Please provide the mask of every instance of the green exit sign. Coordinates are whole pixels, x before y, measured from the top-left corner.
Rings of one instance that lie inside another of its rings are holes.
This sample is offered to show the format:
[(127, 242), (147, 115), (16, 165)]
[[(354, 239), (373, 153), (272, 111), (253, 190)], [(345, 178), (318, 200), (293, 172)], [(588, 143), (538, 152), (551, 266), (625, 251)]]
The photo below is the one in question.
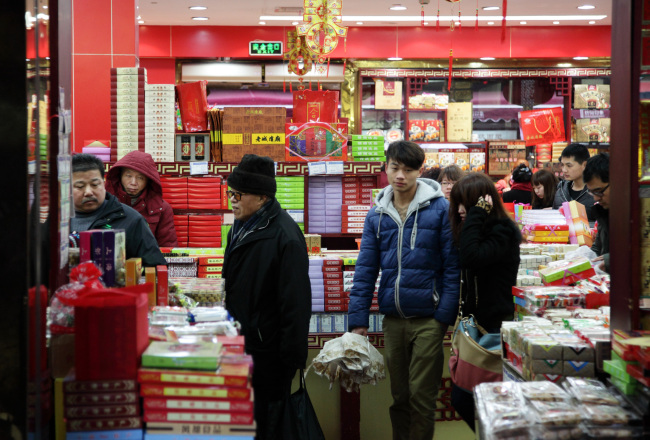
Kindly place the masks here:
[(254, 56), (277, 56), (283, 54), (283, 43), (280, 41), (250, 41), (249, 44), (249, 55)]

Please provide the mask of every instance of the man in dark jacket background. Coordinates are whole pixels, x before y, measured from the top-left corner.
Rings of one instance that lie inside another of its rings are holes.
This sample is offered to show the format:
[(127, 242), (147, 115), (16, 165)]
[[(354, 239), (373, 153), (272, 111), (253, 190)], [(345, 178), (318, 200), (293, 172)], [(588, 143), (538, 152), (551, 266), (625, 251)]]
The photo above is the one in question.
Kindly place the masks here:
[(276, 199), (275, 164), (270, 158), (246, 154), (227, 179), (230, 199), (235, 220), (228, 237), (223, 269), (226, 294), (226, 309), (241, 325), (241, 331), (245, 338), (246, 352), (253, 356), (253, 375), (252, 382), (255, 395), (254, 406), (258, 440), (276, 438), (277, 433), (269, 431), (268, 409), (270, 404), (287, 398), (291, 390), (291, 383), (297, 369), (304, 368), (307, 357), (307, 342), (311, 309), (311, 286), (308, 274), (309, 264), (304, 236), (296, 222), (283, 210)]
[(393, 403), (389, 409), (394, 439), (429, 440), (433, 438), (436, 402), (444, 364), (443, 339), (449, 326), (454, 324), (458, 312), (460, 275), (457, 250), (454, 245), (449, 220), (449, 204), (444, 197), (439, 183), (429, 179), (421, 179), (425, 154), (418, 144), (405, 141), (391, 143), (386, 153), (386, 169), (389, 185), (378, 194), (375, 207), (371, 209), (366, 218), (350, 296), (348, 318), (350, 331), (366, 336), (369, 323), (369, 311), (379, 271), (382, 271), (378, 295), (380, 312), (384, 314), (383, 326), (386, 364), (390, 377)]
[(106, 175), (106, 190), (115, 196), (122, 203), (132, 207), (145, 218), (160, 247), (173, 247), (178, 245), (173, 219), (173, 211), (171, 207), (162, 197), (162, 189), (159, 175), (155, 164), (150, 154), (139, 151), (132, 151), (114, 164)]
[(589, 222), (593, 225), (595, 218), (592, 212), (592, 208), (594, 204), (594, 198), (590, 195), (583, 179), (583, 173), (586, 163), (590, 156), (588, 149), (583, 145), (574, 143), (567, 146), (562, 152), (561, 157), (563, 180), (559, 182), (556, 193), (553, 205), (553, 209), (559, 209), (563, 202), (569, 202), (574, 200), (584, 205)]
[(597, 235), (591, 248), (603, 262), (600, 267), (604, 271), (609, 272), (609, 197), (610, 193), (609, 182), (609, 154), (605, 153), (601, 153), (592, 157), (588, 160), (583, 174), (585, 183), (589, 192), (597, 203), (591, 208), (597, 222)]
[(72, 233), (76, 233), (92, 229), (124, 229), (126, 237), (126, 258), (141, 257), (143, 265), (148, 267), (167, 264), (145, 219), (136, 211), (132, 208), (119, 202), (114, 196), (106, 192), (104, 181), (104, 164), (98, 157), (88, 154), (77, 154), (72, 157), (72, 190), (75, 209), (75, 217), (71, 218), (70, 229)]

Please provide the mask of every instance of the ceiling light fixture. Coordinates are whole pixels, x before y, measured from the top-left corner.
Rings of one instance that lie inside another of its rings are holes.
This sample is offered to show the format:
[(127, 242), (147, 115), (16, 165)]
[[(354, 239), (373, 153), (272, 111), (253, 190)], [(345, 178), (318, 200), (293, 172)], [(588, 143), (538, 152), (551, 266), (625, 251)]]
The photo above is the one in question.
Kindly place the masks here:
[(555, 25), (559, 25), (560, 23), (560, 21), (553, 21), (554, 26)]
[(363, 25), (363, 22), (359, 21), (355, 23), (358, 25)]
[(590, 21), (587, 23), (591, 24), (595, 24), (597, 22), (593, 21)]
[(494, 25), (494, 22), (490, 21), (491, 22), (487, 22), (488, 25)]
[(47, 5), (43, 5), (43, 9), (48, 9), (48, 6)]
[(396, 11), (406, 10), (408, 8), (400, 4), (395, 4), (388, 9)]
[(137, 20), (141, 20), (142, 18), (143, 17), (139, 16), (138, 15)]
[(295, 21), (291, 23), (293, 26), (294, 24), (294, 26), (299, 24), (299, 22)]
[[(603, 20), (607, 18), (607, 15), (514, 15), (505, 17), (509, 23), (515, 23), (520, 21), (537, 22), (548, 22), (558, 20), (564, 22), (577, 21), (582, 22), (590, 20)], [(343, 22), (355, 22), (359, 21), (368, 22), (415, 22), (420, 23), (423, 18), (421, 15), (345, 15), (341, 17)], [(304, 17), (296, 15), (273, 15), (269, 16), (259, 16), (259, 20), (268, 22), (277, 21), (291, 22), (292, 21), (301, 21)], [(483, 15), (478, 17), (480, 22), (501, 22), (503, 16), (497, 15)], [(441, 22), (454, 22), (458, 21), (458, 15), (442, 15), (439, 17)], [(461, 21), (474, 22), (476, 17), (468, 14), (461, 17)], [(435, 22), (437, 17), (436, 15), (425, 15), (424, 21)]]
[(481, 57), (480, 60), (487, 61), (495, 60), (495, 58), (493, 57)]
[(387, 59), (387, 60), (392, 61), (399, 61), (403, 59), (400, 57), (390, 57), (388, 58)]
[(486, 6), (481, 8), (485, 11), (499, 10), (501, 8), (497, 6)]
[(208, 17), (192, 17), (192, 20), (203, 21), (205, 21), (209, 19)]
[(264, 21), (260, 21), (259, 24), (262, 25), (266, 25), (266, 22)]
[(586, 4), (584, 5), (578, 6), (577, 9), (584, 10), (588, 10), (595, 9), (595, 6)]
[(192, 6), (188, 8), (191, 10), (207, 10), (207, 7), (203, 6)]
[(144, 20), (139, 20), (138, 23), (140, 24), (144, 24), (145, 23)]
[(429, 25), (429, 22), (424, 22), (424, 25)]
[(585, 60), (589, 59), (589, 57), (583, 56), (577, 56), (572, 59), (577, 60)]
[(520, 23), (521, 25), (525, 25), (528, 23), (525, 21), (521, 21)]
[(556, 66), (561, 67), (570, 67), (573, 65), (570, 63), (560, 63)]

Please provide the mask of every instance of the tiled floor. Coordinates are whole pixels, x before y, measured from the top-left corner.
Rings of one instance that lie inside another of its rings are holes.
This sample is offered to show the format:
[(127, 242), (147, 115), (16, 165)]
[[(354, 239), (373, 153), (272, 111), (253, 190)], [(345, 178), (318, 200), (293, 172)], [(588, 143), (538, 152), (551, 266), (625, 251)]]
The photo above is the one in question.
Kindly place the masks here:
[(434, 440), (472, 440), (476, 438), (474, 432), (462, 421), (449, 421), (447, 422), (438, 422), (436, 423)]

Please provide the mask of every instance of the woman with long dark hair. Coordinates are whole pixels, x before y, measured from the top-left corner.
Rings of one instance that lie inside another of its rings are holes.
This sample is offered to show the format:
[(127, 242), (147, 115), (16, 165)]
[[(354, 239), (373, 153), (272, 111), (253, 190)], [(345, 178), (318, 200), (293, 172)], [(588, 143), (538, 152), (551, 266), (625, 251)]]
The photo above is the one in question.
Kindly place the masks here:
[[(512, 286), (516, 285), (517, 274), (520, 260), (519, 247), (522, 238), (519, 229), (506, 212), (495, 186), (489, 178), (481, 173), (471, 173), (462, 179), (453, 186), (450, 196), (450, 223), (455, 241), (459, 248), (459, 253), (461, 272), (461, 304), (463, 316), (473, 315), (478, 324), (490, 333), (499, 333), (502, 321), (514, 320), (514, 304), (512, 298)], [(452, 405), (470, 427), (474, 430), (474, 404), (472, 390), (464, 390), (453, 384), (452, 391)]]
[(532, 209), (541, 209), (552, 208), (558, 184), (558, 178), (551, 172), (545, 169), (541, 169), (534, 173), (532, 177), (532, 185), (533, 189), (532, 194)]

